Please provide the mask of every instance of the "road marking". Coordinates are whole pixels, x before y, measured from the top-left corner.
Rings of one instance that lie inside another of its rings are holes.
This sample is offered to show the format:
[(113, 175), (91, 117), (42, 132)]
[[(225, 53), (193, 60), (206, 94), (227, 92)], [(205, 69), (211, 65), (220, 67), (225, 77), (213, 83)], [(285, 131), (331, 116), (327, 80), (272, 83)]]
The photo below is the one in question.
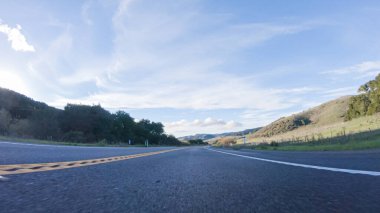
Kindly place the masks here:
[(63, 145), (58, 145), (42, 144), (35, 144), (20, 142), (11, 142), (1, 141), (0, 144), (8, 144), (17, 145), (32, 146), (39, 146), (52, 147), (65, 146)]
[(72, 168), (87, 166), (108, 163), (118, 161), (126, 160), (130, 159), (154, 155), (170, 152), (182, 149), (181, 147), (176, 149), (172, 149), (153, 152), (151, 152), (129, 155), (121, 156), (117, 156), (102, 158), (82, 160), (76, 161), (58, 162), (48, 163), (26, 164), (2, 165), (0, 165), (0, 178), (5, 178), (1, 175), (6, 175), (38, 172), (56, 170)]
[(7, 181), (8, 179), (8, 178), (1, 176), (0, 177), (0, 181)]
[(225, 154), (230, 155), (246, 158), (251, 159), (267, 162), (275, 163), (280, 164), (292, 166), (307, 168), (322, 170), (324, 170), (336, 172), (340, 172), (354, 174), (358, 174), (374, 176), (380, 176), (380, 172), (375, 171), (355, 170), (349, 169), (345, 169), (329, 167), (311, 165), (295, 163), (267, 159), (254, 157), (226, 152), (216, 150), (207, 148), (208, 150)]
[(106, 149), (125, 148), (123, 147), (116, 147), (118, 146), (113, 147), (109, 147), (105, 146), (106, 147), (96, 146), (90, 146), (72, 145), (56, 144), (58, 145), (50, 144), (35, 144), (23, 142), (11, 142), (1, 141), (0, 144), (8, 144), (24, 146), (32, 146), (43, 147), (66, 148), (91, 148)]

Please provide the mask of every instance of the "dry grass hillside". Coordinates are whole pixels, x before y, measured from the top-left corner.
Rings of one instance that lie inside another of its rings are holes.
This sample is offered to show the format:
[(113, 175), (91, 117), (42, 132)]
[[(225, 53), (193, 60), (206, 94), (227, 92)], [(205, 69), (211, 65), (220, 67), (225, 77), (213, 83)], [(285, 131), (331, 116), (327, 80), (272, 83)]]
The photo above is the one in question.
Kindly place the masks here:
[[(248, 136), (248, 142), (254, 143), (269, 142), (276, 141), (274, 142), (297, 141), (308, 141), (316, 139), (335, 137), (345, 134), (350, 134), (380, 129), (380, 114), (358, 118), (350, 121), (345, 121), (344, 116), (347, 110), (350, 96), (347, 96), (331, 101), (303, 112), (282, 118), (268, 125), (255, 133)], [(243, 142), (239, 140), (238, 143)]]
[(317, 127), (323, 126), (344, 121), (344, 116), (348, 108), (349, 100), (350, 96), (346, 96), (335, 100), (325, 103), (321, 105), (291, 116), (281, 118), (264, 127), (255, 133), (250, 136), (253, 137), (271, 137), (304, 127), (312, 126)]
[(249, 142), (253, 143), (270, 142), (274, 141), (277, 142), (300, 141), (310, 141), (317, 140), (339, 136), (357, 133), (364, 132), (368, 132), (380, 129), (380, 113), (370, 116), (361, 117), (350, 121), (342, 121), (324, 125), (310, 125), (298, 128), (298, 129), (269, 137), (255, 137), (252, 135), (249, 136)]

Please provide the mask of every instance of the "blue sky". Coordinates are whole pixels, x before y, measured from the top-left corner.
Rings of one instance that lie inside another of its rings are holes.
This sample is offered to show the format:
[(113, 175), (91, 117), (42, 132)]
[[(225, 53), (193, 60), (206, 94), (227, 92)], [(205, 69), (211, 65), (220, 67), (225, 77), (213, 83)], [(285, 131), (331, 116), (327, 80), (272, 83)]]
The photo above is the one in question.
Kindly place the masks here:
[(276, 0), (270, 1), (170, 0), (80, 1), (73, 0), (63, 1), (6, 1), (0, 0), (0, 86), (14, 90), (54, 106), (61, 108), (68, 103), (99, 104), (112, 111), (123, 109), (137, 119), (146, 118), (164, 123), (166, 132), (178, 136), (200, 133), (212, 133), (241, 130), (265, 125), (282, 116), (292, 114), (341, 96), (355, 94), (358, 86), (374, 77), (380, 70), (380, 1), (316, 1)]

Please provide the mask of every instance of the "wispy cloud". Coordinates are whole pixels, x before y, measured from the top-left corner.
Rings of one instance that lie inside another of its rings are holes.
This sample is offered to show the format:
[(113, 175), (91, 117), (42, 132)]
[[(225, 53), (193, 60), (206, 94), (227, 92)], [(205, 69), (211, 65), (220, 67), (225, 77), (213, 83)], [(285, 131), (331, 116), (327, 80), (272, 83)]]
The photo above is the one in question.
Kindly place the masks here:
[(6, 35), (8, 40), (11, 44), (12, 48), (16, 51), (31, 52), (35, 52), (35, 48), (26, 41), (26, 38), (21, 32), (22, 29), (20, 25), (17, 25), (17, 26), (13, 28), (7, 25), (0, 22), (0, 32), (5, 34)]
[(348, 95), (354, 95), (356, 92), (358, 88), (350, 86), (351, 87), (345, 87), (334, 89), (322, 91), (324, 96), (334, 98), (343, 96)]
[(70, 93), (71, 90), (65, 89), (65, 85), (58, 81), (62, 76), (66, 76), (72, 67), (69, 62), (69, 58), (72, 48), (73, 39), (71, 35), (67, 29), (57, 37), (46, 47), (40, 51), (36, 55), (33, 59), (29, 61), (27, 65), (29, 73), (33, 76), (35, 82), (44, 82), (43, 85), (36, 84), (34, 89), (39, 88), (43, 90), (48, 90), (52, 92), (44, 95), (48, 100), (50, 95), (56, 96), (61, 95), (66, 95)]
[(366, 61), (361, 63), (350, 66), (322, 72), (322, 74), (335, 75), (341, 76), (343, 75), (352, 74), (354, 78), (361, 78), (372, 77), (380, 73), (380, 61)]
[[(191, 3), (178, 3), (170, 7), (154, 4), (150, 6), (144, 2), (127, 0), (120, 3), (113, 17), (113, 23), (115, 34), (113, 53), (106, 66), (96, 68), (88, 72), (83, 68), (62, 77), (60, 83), (80, 84), (90, 80), (96, 83), (101, 91), (80, 98), (81, 103), (102, 103), (108, 107), (157, 108), (167, 107), (174, 108), (209, 109), (232, 108), (258, 108), (275, 109), (287, 107), (294, 102), (278, 95), (279, 92), (265, 88), (261, 88), (254, 76), (240, 76), (232, 70), (219, 69), (224, 65), (228, 64), (231, 59), (231, 54), (250, 48), (276, 37), (297, 33), (310, 29), (313, 25), (308, 23), (294, 24), (256, 23), (233, 24), (222, 14), (206, 14)], [(80, 100), (70, 99), (75, 102)]]

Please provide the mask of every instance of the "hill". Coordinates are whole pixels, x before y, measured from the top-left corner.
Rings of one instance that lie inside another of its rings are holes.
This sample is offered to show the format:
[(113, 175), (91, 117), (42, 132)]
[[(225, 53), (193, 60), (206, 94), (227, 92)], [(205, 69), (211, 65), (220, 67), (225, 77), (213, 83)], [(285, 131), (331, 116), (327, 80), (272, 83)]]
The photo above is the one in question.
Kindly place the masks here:
[(295, 130), (299, 128), (308, 126), (319, 127), (335, 123), (342, 122), (345, 120), (345, 115), (348, 109), (351, 96), (345, 96), (328, 102), (321, 105), (299, 113), (286, 117), (281, 118), (264, 127), (255, 133), (250, 136), (253, 137), (270, 137), (291, 131)]
[(59, 134), (58, 127), (58, 118), (63, 111), (52, 107), (51, 107), (44, 103), (36, 101), (28, 97), (8, 89), (0, 88), (0, 134), (6, 136), (33, 137), (41, 139), (50, 139), (57, 136)]

